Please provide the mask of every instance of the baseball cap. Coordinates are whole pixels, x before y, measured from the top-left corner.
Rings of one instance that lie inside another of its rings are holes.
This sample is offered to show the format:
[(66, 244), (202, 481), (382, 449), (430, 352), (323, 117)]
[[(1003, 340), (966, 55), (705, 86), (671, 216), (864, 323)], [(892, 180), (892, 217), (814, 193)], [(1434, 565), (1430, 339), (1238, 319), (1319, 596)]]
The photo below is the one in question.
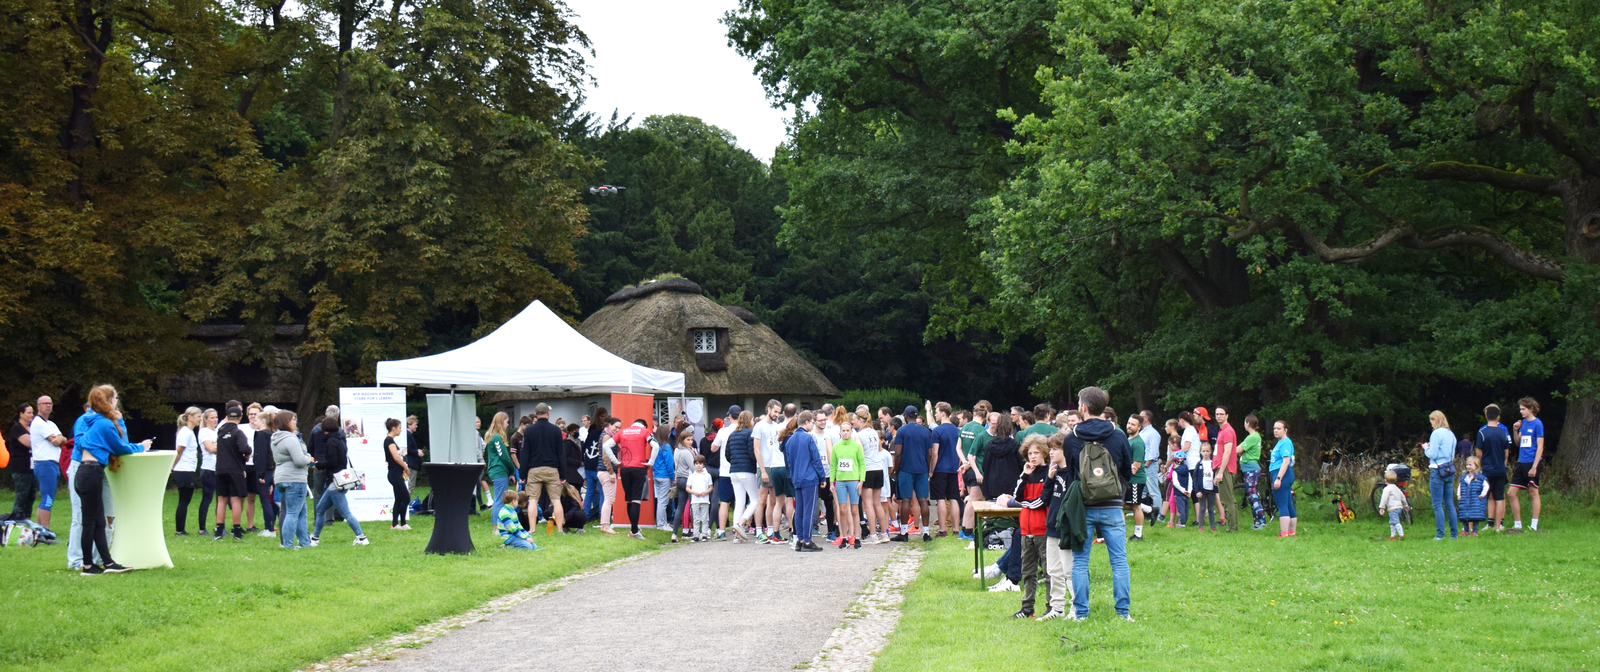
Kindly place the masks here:
[(1199, 406), (1194, 409), (1195, 414), (1207, 421), (1212, 420), (1210, 413), (1205, 407)]
[(742, 408), (737, 405), (730, 405), (728, 412), (728, 417), (736, 417), (742, 412)]
[(918, 415), (918, 409), (914, 406), (909, 405), (904, 409), (903, 415), (908, 416), (914, 416)]

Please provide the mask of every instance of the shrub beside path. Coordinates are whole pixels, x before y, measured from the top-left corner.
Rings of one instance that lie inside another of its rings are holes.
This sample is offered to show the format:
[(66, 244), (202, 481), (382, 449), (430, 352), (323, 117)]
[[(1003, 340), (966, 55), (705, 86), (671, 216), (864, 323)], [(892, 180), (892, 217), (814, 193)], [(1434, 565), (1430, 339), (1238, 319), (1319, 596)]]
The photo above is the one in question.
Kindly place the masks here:
[[(815, 659), (864, 587), (885, 564), (897, 544), (881, 544), (843, 551), (829, 546), (819, 553), (797, 553), (784, 546), (721, 543), (693, 544), (615, 566), (481, 618), (417, 648), (399, 648), (367, 663), (378, 669), (395, 672), (448, 669), (494, 670), (652, 670), (689, 667), (701, 672), (792, 669)], [(529, 562), (538, 562), (538, 554), (529, 554)], [(481, 552), (511, 552), (492, 548)]]

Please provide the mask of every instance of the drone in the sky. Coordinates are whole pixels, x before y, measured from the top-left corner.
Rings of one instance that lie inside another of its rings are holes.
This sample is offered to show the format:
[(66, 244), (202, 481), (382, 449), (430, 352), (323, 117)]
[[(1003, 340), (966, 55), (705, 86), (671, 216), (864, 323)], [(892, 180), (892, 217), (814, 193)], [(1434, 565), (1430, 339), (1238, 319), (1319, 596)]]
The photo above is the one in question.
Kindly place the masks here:
[(626, 188), (622, 186), (608, 185), (601, 185), (599, 186), (593, 186), (589, 188), (589, 193), (605, 196), (616, 195)]

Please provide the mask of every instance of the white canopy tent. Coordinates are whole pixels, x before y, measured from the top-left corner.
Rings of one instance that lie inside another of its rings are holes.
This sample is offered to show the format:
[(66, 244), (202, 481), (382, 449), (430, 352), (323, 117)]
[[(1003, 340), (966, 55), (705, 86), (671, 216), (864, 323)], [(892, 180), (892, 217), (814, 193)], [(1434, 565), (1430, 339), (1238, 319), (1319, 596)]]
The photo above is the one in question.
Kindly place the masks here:
[(684, 373), (659, 370), (634, 364), (594, 344), (537, 300), (489, 335), (463, 347), (436, 355), (377, 363), (376, 382), (380, 385), (400, 385), (452, 390), (559, 392), (581, 394), (618, 393), (643, 394), (683, 394), (685, 383)]

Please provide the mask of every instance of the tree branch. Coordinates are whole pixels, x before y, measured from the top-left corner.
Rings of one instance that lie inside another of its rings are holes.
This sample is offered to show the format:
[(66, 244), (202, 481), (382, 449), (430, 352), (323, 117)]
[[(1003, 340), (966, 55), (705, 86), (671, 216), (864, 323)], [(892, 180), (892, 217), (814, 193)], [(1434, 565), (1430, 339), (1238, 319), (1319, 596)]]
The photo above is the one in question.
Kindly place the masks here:
[(1449, 161), (1441, 161), (1422, 166), (1413, 173), (1419, 180), (1449, 179), (1458, 181), (1484, 183), (1502, 189), (1523, 191), (1547, 195), (1559, 195), (1556, 186), (1559, 179), (1541, 175), (1507, 171), (1485, 166)]

